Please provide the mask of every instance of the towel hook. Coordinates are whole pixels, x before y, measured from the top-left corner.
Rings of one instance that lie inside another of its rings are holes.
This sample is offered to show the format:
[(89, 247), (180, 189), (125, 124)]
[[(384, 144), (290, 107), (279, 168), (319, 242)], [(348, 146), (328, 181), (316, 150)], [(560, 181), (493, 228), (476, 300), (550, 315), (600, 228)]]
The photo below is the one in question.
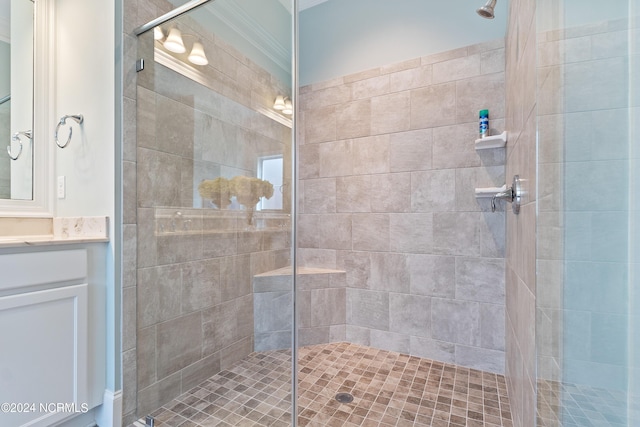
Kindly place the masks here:
[(12, 153), (12, 145), (7, 146), (7, 151), (10, 158), (15, 161), (19, 158), (22, 152), (23, 148), (23, 144), (20, 136), (24, 136), (31, 140), (32, 140), (32, 133), (29, 129), (28, 131), (19, 131), (13, 134), (11, 140), (19, 142), (19, 149), (17, 155), (13, 156)]
[(82, 114), (76, 115), (66, 115), (62, 117), (56, 127), (54, 135), (55, 141), (59, 148), (65, 148), (71, 140), (72, 136), (72, 127), (69, 128), (69, 134), (67, 139), (64, 144), (60, 144), (58, 137), (58, 134), (61, 126), (65, 125), (67, 119), (71, 119), (75, 121), (80, 125), (83, 123), (84, 119)]

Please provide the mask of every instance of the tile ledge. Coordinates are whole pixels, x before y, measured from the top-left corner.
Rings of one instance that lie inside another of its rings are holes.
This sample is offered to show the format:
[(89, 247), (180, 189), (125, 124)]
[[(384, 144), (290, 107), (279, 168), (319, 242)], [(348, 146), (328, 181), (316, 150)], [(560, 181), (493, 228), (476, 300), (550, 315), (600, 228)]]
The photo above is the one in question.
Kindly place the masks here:
[[(326, 274), (345, 273), (345, 270), (339, 270), (323, 268), (298, 266), (297, 271), (297, 275), (311, 275)], [(254, 275), (254, 277), (260, 277), (283, 276), (290, 276), (292, 273), (292, 267), (290, 266), (285, 267)]]

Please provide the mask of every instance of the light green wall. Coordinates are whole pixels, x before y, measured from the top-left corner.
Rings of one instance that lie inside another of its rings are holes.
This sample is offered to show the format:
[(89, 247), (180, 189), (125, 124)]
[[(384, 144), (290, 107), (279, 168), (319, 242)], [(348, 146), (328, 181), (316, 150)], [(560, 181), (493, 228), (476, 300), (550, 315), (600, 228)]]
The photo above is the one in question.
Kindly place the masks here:
[(10, 44), (0, 41), (0, 98), (1, 98), (9, 94), (10, 90)]
[(484, 0), (446, 0), (436, 1), (414, 0), (330, 0), (317, 6), (303, 10), (300, 14), (299, 28), (300, 42), (300, 77), (301, 85), (322, 81), (380, 66), (504, 37), (506, 29), (507, 13), (507, 1), (499, 0), (496, 9), (496, 18), (492, 20), (480, 18), (474, 11), (484, 4)]

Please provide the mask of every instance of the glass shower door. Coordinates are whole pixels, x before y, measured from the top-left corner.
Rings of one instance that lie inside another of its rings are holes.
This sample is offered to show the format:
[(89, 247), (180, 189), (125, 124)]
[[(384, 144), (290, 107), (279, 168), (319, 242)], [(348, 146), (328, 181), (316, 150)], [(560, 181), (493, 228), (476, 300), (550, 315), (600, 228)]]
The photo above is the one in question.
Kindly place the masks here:
[(538, 0), (537, 6), (538, 58), (538, 121), (537, 318), (538, 426), (639, 426), (637, 331), (639, 327), (637, 286), (638, 212), (638, 84), (639, 2), (632, 0), (608, 2)]
[(179, 425), (189, 419), (192, 425), (291, 425), (293, 367), (291, 351), (293, 339), (292, 232), (292, 115), (276, 107), (275, 100), (292, 98), (292, 15), (285, 2), (277, 0), (216, 0), (161, 24), (138, 36), (139, 71), (137, 75), (137, 142), (136, 165), (137, 189), (137, 416), (153, 415), (161, 425)]

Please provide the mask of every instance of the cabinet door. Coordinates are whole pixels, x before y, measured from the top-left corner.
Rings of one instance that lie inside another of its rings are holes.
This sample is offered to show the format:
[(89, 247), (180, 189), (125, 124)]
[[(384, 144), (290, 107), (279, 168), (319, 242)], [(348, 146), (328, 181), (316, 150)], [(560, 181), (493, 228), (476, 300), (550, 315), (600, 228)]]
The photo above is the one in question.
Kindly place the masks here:
[(15, 295), (0, 297), (0, 389), (0, 402), (3, 406), (0, 412), (0, 426), (48, 426), (55, 422), (82, 412), (87, 396), (87, 284), (82, 284)]

